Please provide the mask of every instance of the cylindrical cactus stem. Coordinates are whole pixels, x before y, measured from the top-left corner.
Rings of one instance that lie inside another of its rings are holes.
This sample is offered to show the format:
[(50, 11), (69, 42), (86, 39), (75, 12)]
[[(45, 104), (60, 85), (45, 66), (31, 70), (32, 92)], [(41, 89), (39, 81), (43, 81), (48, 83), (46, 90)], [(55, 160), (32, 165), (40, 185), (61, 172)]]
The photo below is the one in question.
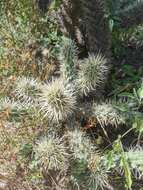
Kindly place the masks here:
[(106, 9), (105, 2), (102, 0), (79, 0), (81, 1), (82, 13), (82, 20), (84, 27), (85, 25), (86, 41), (87, 48), (90, 54), (91, 53), (96, 53), (100, 51), (101, 53), (107, 57), (111, 56), (110, 55), (111, 39), (111, 34), (110, 32), (108, 20), (106, 14)]
[(80, 7), (81, 7), (80, 2), (79, 0), (62, 0), (62, 2), (58, 12), (58, 19), (60, 27), (60, 28), (64, 35), (76, 41), (79, 46), (82, 46), (84, 43), (83, 37), (83, 33), (81, 32), (80, 17), (80, 12), (81, 14)]
[(62, 40), (60, 51), (59, 58), (60, 64), (60, 68), (61, 74), (64, 80), (67, 80), (69, 82), (73, 82), (73, 80), (75, 80), (77, 70), (76, 68), (78, 60), (77, 57), (77, 48), (74, 42), (70, 39), (64, 37)]

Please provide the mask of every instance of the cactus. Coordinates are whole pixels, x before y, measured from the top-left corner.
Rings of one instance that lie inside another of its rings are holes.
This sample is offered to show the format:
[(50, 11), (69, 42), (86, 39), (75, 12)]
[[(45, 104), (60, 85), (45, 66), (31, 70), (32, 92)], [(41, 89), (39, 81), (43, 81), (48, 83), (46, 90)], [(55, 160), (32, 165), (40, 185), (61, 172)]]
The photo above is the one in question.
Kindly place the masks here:
[(68, 118), (72, 114), (76, 107), (76, 97), (74, 92), (70, 85), (66, 85), (62, 79), (55, 79), (57, 80), (53, 80), (51, 83), (43, 85), (41, 88), (41, 91), (39, 101), (40, 109), (44, 115), (44, 117), (48, 117), (52, 122), (57, 122), (62, 121)]
[(14, 110), (19, 109), (19, 104), (13, 100), (9, 99), (11, 98), (6, 97), (5, 98), (1, 98), (0, 101), (0, 111), (11, 110), (11, 111)]
[(86, 58), (82, 61), (81, 62), (80, 69), (78, 74), (77, 85), (78, 86), (80, 91), (82, 95), (87, 95), (91, 92), (96, 90), (98, 88), (102, 88), (102, 86), (104, 83), (107, 76), (108, 70), (108, 68), (106, 64), (107, 62), (106, 58), (104, 57), (100, 54), (95, 55), (91, 54), (88, 58)]
[(126, 152), (125, 153), (127, 159), (129, 163), (134, 175), (135, 175), (135, 177), (140, 179), (143, 175), (143, 158), (142, 160), (143, 156), (143, 149), (140, 147), (135, 147), (131, 148)]
[(101, 155), (96, 153), (97, 154), (93, 154), (90, 159), (88, 163), (88, 170), (89, 168), (87, 179), (87, 187), (92, 190), (105, 189), (109, 189), (111, 190), (112, 188), (110, 184), (109, 183), (108, 177), (109, 171), (103, 164), (105, 163), (103, 161), (102, 163)]
[(89, 189), (93, 190), (98, 189), (112, 189), (112, 188), (109, 183), (108, 176), (109, 171), (108, 170), (107, 168), (103, 166), (103, 164), (101, 160), (101, 156), (98, 151), (93, 152), (92, 153), (88, 159), (89, 160), (82, 159), (78, 159), (74, 160), (73, 164), (71, 168), (71, 177), (72, 183), (80, 189)]
[(77, 58), (77, 48), (74, 42), (70, 39), (64, 37), (63, 40), (62, 44), (61, 45), (59, 58), (61, 65), (60, 63), (60, 68), (61, 74), (64, 80), (67, 80), (69, 82), (73, 81), (75, 78), (77, 70), (76, 68), (77, 62), (78, 61)]
[(25, 76), (21, 77), (18, 77), (15, 82), (15, 88), (14, 93), (18, 99), (20, 101), (26, 104), (31, 103), (33, 103), (35, 100), (37, 94), (39, 90), (39, 84), (37, 80), (33, 78), (28, 77), (24, 77)]
[(97, 52), (101, 51), (101, 53), (107, 57), (110, 57), (111, 40), (111, 36), (109, 28), (108, 20), (106, 16), (106, 8), (104, 0), (88, 0), (90, 1), (83, 0), (79, 0), (81, 1), (82, 13), (82, 21), (85, 27), (86, 41), (87, 48), (89, 53), (99, 53)]
[(102, 189), (100, 190), (109, 189), (111, 190), (112, 188), (109, 183), (108, 178), (108, 171), (105, 170), (107, 169), (100, 167), (102, 166), (98, 166), (95, 171), (90, 172), (89, 175), (89, 176), (87, 180), (87, 184), (88, 188), (92, 190), (95, 190)]
[(4, 114), (2, 114), (2, 119), (6, 119), (7, 117), (7, 120), (12, 121), (16, 121), (19, 117), (20, 116), (24, 113), (25, 107), (24, 109), (24, 105), (23, 105), (19, 102), (18, 101), (14, 101), (14, 99), (11, 99), (7, 97), (5, 98), (1, 98), (0, 101), (0, 112)]
[(80, 131), (79, 129), (76, 129), (72, 131), (69, 131), (67, 135), (70, 148), (75, 159), (86, 160), (88, 160), (92, 154), (96, 151), (97, 151), (97, 150), (96, 146), (93, 145), (90, 140), (85, 134), (85, 133)]
[(118, 110), (113, 107), (112, 104), (108, 103), (103, 103), (99, 104), (94, 104), (93, 107), (93, 116), (96, 117), (97, 120), (101, 126), (105, 126), (109, 125), (117, 127), (118, 126), (125, 123), (125, 118), (120, 114)]
[(34, 146), (35, 159), (40, 166), (41, 167), (47, 171), (48, 170), (65, 170), (68, 166), (68, 162), (69, 154), (67, 153), (67, 149), (63, 140), (63, 139), (56, 136), (52, 134), (53, 135), (48, 135), (47, 137), (43, 137), (41, 140), (37, 141), (35, 147)]
[(64, 35), (68, 37), (77, 42), (80, 46), (83, 45), (83, 33), (81, 32), (80, 15), (80, 1), (74, 0), (62, 0), (61, 3), (61, 5), (58, 12), (58, 20), (60, 27), (60, 28)]

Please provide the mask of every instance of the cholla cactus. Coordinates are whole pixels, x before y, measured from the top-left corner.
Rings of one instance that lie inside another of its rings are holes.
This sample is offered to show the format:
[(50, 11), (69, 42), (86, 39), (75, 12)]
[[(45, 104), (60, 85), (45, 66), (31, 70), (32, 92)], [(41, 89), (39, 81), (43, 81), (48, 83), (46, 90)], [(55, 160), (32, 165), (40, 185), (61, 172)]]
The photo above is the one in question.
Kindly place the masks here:
[(103, 164), (102, 158), (101, 154), (97, 153), (95, 154), (93, 154), (88, 162), (89, 175), (87, 177), (87, 185), (89, 188), (90, 189), (97, 190), (95, 189), (100, 189), (104, 190), (105, 188), (108, 189), (112, 189), (109, 183), (108, 176), (109, 171), (108, 170)]
[(82, 11), (81, 21), (85, 29), (85, 33), (86, 39), (85, 39), (87, 47), (89, 53), (95, 53), (99, 52), (99, 49), (106, 57), (110, 57), (111, 39), (111, 34), (109, 28), (107, 15), (106, 17), (106, 4), (104, 0), (89, 0), (91, 1), (84, 0), (80, 0), (81, 4), (81, 13)]
[(94, 104), (93, 107), (93, 116), (96, 117), (97, 120), (102, 127), (105, 126), (109, 125), (116, 126), (116, 127), (121, 124), (124, 124), (125, 123), (125, 119), (124, 118), (118, 111), (118, 110), (113, 107), (112, 104), (108, 103), (102, 103), (100, 104)]
[(93, 190), (102, 189), (102, 190), (106, 188), (111, 190), (112, 189), (109, 183), (108, 179), (108, 175), (109, 171), (103, 165), (101, 159), (101, 155), (98, 153), (100, 152), (94, 152), (90, 157), (88, 160), (76, 160), (76, 161), (72, 167), (72, 173), (71, 171), (72, 176), (71, 179), (75, 186), (76, 186), (80, 189), (81, 186), (81, 189), (88, 189)]
[(73, 89), (71, 89), (70, 85), (64, 85), (64, 84), (63, 80), (59, 79), (55, 79), (57, 80), (53, 80), (51, 83), (43, 85), (41, 88), (41, 91), (39, 101), (40, 108), (45, 117), (47, 117), (51, 120), (49, 121), (58, 122), (65, 119), (66, 119), (72, 114), (75, 109), (76, 101), (76, 97), (75, 97)]
[(102, 158), (100, 153), (94, 153), (91, 157), (88, 162), (88, 166), (89, 172), (87, 178), (87, 182), (86, 186), (90, 187), (88, 188), (91, 189), (95, 189), (93, 190), (100, 189), (111, 189), (111, 186), (109, 185), (108, 176), (109, 171), (103, 166)]
[(77, 86), (78, 86), (81, 93), (81, 94), (86, 95), (91, 92), (91, 91), (96, 90), (97, 87), (101, 87), (107, 76), (108, 70), (108, 68), (106, 64), (107, 62), (107, 60), (100, 54), (95, 55), (91, 54), (88, 58), (84, 59), (81, 63), (80, 69), (77, 81)]
[(86, 160), (88, 160), (90, 158), (91, 154), (92, 154), (97, 151), (97, 149), (92, 143), (88, 137), (87, 138), (86, 134), (78, 129), (73, 130), (75, 131), (69, 131), (67, 135), (68, 137), (68, 139), (69, 145), (75, 159)]
[(60, 54), (59, 59), (61, 64), (60, 67), (61, 73), (64, 79), (69, 81), (73, 81), (75, 78), (76, 72), (77, 56), (77, 49), (75, 44), (72, 40), (67, 38), (63, 38), (63, 42), (60, 50)]
[(36, 79), (32, 78), (28, 78), (23, 76), (24, 77), (18, 77), (15, 83), (15, 88), (14, 93), (15, 93), (17, 98), (22, 102), (25, 102), (26, 104), (29, 103), (34, 102), (34, 99), (36, 95), (39, 90), (39, 84)]
[(22, 113), (25, 110), (22, 104), (19, 103), (21, 102), (17, 102), (12, 99), (11, 99), (7, 97), (5, 98), (0, 99), (0, 112), (2, 112), (2, 119), (6, 119), (13, 120), (18, 119), (18, 118)]
[(16, 102), (15, 101), (10, 99), (11, 98), (6, 97), (5, 98), (1, 98), (0, 101), (0, 111), (4, 111), (7, 110), (12, 111), (18, 109), (19, 109), (19, 107), (20, 105)]
[(79, 17), (80, 17), (81, 11), (81, 5), (80, 1), (74, 0), (61, 0), (61, 4), (58, 11), (58, 22), (60, 26), (60, 28), (62, 32), (65, 36), (71, 37), (74, 41), (76, 41), (79, 46), (83, 45), (83, 35), (81, 27), (81, 21)]
[(46, 170), (65, 170), (68, 166), (68, 162), (69, 154), (67, 153), (67, 149), (63, 140), (63, 139), (58, 137), (54, 135), (48, 135), (48, 136), (43, 138), (37, 142), (35, 148), (34, 146), (35, 158), (38, 162), (41, 167), (42, 167)]
[(62, 32), (67, 36), (70, 37), (76, 41), (79, 46), (87, 46), (86, 48), (88, 52), (93, 53), (97, 53), (99, 50), (106, 55), (109, 56), (110, 52), (111, 42), (111, 36), (109, 28), (108, 21), (106, 14), (105, 2), (102, 0), (89, 0), (91, 1), (83, 0), (62, 0), (59, 15), (59, 20), (61, 27)]
[(109, 183), (108, 176), (108, 171), (103, 167), (99, 164), (96, 169), (90, 171), (89, 174), (89, 175), (86, 182), (89, 189), (93, 190), (97, 190), (99, 189), (103, 190), (106, 189), (110, 189), (110, 190), (112, 189)]
[(136, 178), (141, 178), (143, 175), (143, 149), (140, 147), (135, 147), (130, 149), (126, 152), (125, 153), (126, 157), (129, 162), (131, 168)]

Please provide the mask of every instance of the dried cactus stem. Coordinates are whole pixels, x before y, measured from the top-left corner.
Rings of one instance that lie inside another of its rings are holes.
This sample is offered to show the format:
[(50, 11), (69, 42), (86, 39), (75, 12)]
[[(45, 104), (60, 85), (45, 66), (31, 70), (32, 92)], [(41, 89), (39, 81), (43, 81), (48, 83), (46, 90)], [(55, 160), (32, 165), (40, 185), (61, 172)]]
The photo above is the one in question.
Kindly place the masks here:
[(83, 25), (85, 26), (86, 40), (87, 48), (89, 51), (89, 53), (99, 53), (97, 52), (101, 51), (101, 53), (107, 57), (111, 56), (110, 55), (111, 40), (111, 36), (109, 28), (108, 20), (106, 16), (106, 8), (103, 0), (91, 0), (87, 1), (85, 0), (81, 0), (82, 8), (82, 14), (83, 12), (82, 19)]
[(58, 20), (60, 27), (61, 30), (65, 36), (69, 37), (74, 40), (76, 41), (79, 46), (82, 46), (84, 42), (83, 41), (83, 35), (81, 31), (80, 20), (80, 1), (74, 0), (62, 0), (62, 2), (60, 8), (58, 12)]

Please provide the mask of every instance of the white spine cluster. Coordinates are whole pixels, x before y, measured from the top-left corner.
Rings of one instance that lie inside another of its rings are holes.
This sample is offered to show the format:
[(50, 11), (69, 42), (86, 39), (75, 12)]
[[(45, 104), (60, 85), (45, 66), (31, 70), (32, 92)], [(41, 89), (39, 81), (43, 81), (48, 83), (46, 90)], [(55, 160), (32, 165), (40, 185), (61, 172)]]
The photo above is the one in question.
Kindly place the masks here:
[(14, 110), (19, 109), (19, 107), (20, 105), (16, 102), (15, 101), (10, 99), (11, 98), (6, 97), (5, 98), (1, 98), (0, 101), (0, 111), (8, 110), (12, 110), (10, 111)]
[(49, 136), (45, 137), (37, 142), (35, 148), (34, 146), (35, 158), (38, 162), (40, 166), (47, 170), (64, 170), (66, 169), (68, 165), (68, 161), (69, 155), (67, 152), (67, 147), (66, 149), (65, 143), (62, 138), (60, 138), (54, 135), (47, 135)]
[(87, 58), (82, 61), (81, 61), (79, 73), (78, 74), (77, 85), (79, 88), (80, 93), (87, 96), (91, 91), (96, 90), (96, 88), (102, 86), (103, 82), (105, 82), (106, 77), (108, 72), (108, 68), (106, 64), (107, 62), (107, 61), (101, 54), (97, 54), (97, 55), (92, 54)]
[(22, 77), (18, 77), (16, 81), (15, 82), (15, 88), (14, 92), (19, 101), (20, 101), (27, 104), (32, 103), (33, 103), (36, 96), (39, 90), (39, 84), (36, 79), (32, 78), (24, 77), (24, 76)]
[(41, 88), (41, 91), (39, 101), (40, 109), (44, 115), (44, 117), (47, 117), (51, 120), (49, 121), (58, 122), (68, 118), (73, 112), (75, 110), (76, 104), (76, 97), (74, 92), (70, 85), (65, 85), (63, 80), (59, 79), (55, 79), (57, 80), (53, 80), (51, 83), (43, 85)]
[(67, 135), (68, 137), (68, 139), (69, 145), (74, 157), (77, 159), (83, 160), (82, 159), (87, 161), (94, 152), (97, 151), (97, 148), (93, 145), (91, 141), (86, 135), (86, 134), (78, 129), (73, 130), (75, 131), (69, 131)]
[(125, 119), (124, 118), (112, 105), (113, 104), (107, 103), (102, 103), (100, 104), (94, 104), (93, 107), (93, 116), (96, 117), (97, 120), (102, 127), (105, 126), (109, 125), (116, 126), (116, 127), (121, 124), (124, 124), (125, 123)]

